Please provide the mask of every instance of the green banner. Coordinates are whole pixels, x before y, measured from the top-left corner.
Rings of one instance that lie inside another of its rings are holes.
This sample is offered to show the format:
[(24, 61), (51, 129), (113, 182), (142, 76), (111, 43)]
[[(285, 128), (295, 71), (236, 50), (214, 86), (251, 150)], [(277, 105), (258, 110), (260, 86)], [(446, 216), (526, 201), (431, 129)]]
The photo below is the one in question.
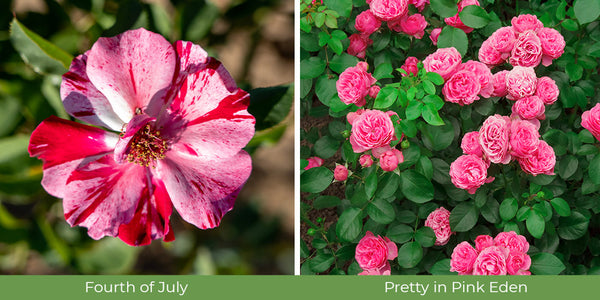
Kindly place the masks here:
[(600, 282), (600, 276), (414, 276), (209, 276), (172, 276), (151, 275), (147, 276), (0, 276), (0, 289), (3, 299), (96, 299), (104, 298), (119, 299), (175, 298), (180, 299), (244, 299), (248, 298), (257, 299), (376, 299), (478, 299), (484, 298), (537, 299), (542, 297), (549, 299), (595, 296)]

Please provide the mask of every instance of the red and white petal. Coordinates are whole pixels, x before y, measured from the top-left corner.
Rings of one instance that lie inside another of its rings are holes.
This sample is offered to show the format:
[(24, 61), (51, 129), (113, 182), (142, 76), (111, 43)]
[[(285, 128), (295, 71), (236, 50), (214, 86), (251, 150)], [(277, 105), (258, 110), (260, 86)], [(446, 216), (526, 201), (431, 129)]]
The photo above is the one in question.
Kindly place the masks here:
[(72, 62), (69, 71), (62, 76), (62, 81), (60, 91), (61, 98), (67, 112), (74, 117), (82, 121), (95, 125), (109, 128), (115, 131), (119, 131), (124, 123), (114, 111), (111, 105), (104, 95), (91, 83), (86, 73), (87, 55), (87, 53), (77, 56)]
[(202, 158), (183, 155), (174, 151), (169, 151), (165, 159), (158, 161), (156, 172), (163, 181), (175, 208), (184, 220), (202, 229), (213, 228), (219, 225), (223, 215), (232, 209), (236, 198), (243, 185), (249, 177), (252, 168), (250, 155), (243, 151), (228, 159), (214, 160), (207, 160)]
[(172, 206), (170, 198), (163, 183), (153, 176), (150, 190), (147, 187), (143, 192), (143, 196), (138, 203), (133, 219), (129, 223), (120, 225), (118, 237), (126, 243), (133, 246), (149, 245), (154, 239), (163, 239), (168, 242), (174, 240), (174, 235), (170, 223), (170, 216), (172, 212)]
[(120, 224), (127, 224), (133, 219), (138, 203), (148, 196), (148, 192), (144, 193), (148, 188), (148, 169), (134, 164), (117, 164), (114, 160), (112, 155), (108, 154), (97, 160), (77, 168), (68, 179), (63, 202), (63, 207), (65, 214), (65, 218), (71, 226), (79, 225), (88, 228), (88, 235), (94, 239), (99, 239), (105, 236), (118, 236)]
[(64, 197), (65, 188), (67, 179), (74, 170), (79, 166), (97, 158), (97, 156), (112, 152), (118, 140), (118, 135), (97, 128), (62, 119), (52, 116), (45, 120), (33, 131), (28, 148), (30, 156), (37, 157), (43, 161), (44, 174), (43, 176), (42, 185), (50, 195), (61, 198)]
[(131, 30), (111, 38), (100, 38), (89, 51), (86, 71), (90, 80), (99, 91), (106, 96), (116, 113), (123, 121), (128, 122), (133, 116), (137, 108), (144, 110), (151, 101), (163, 102), (165, 95), (170, 87), (174, 74), (176, 62), (176, 53), (171, 44), (160, 35), (141, 28), (135, 30)]

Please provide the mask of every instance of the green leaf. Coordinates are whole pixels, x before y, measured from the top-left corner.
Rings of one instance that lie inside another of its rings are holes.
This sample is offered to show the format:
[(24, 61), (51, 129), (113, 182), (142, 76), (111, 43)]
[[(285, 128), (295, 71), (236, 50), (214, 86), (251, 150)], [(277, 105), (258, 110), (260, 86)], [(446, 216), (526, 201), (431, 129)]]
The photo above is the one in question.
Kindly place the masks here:
[(325, 271), (329, 269), (335, 260), (335, 257), (330, 253), (319, 253), (318, 255), (311, 259), (309, 263), (310, 265), (311, 270), (317, 273), (325, 272)]
[(331, 98), (329, 103), (330, 109), (333, 112), (341, 112), (347, 109), (350, 105), (342, 102), (341, 101), (338, 95), (337, 94), (333, 97)]
[(334, 10), (339, 13), (340, 16), (347, 18), (349, 18), (352, 10), (352, 0), (324, 0), (324, 5), (325, 5), (330, 9)]
[(452, 47), (456, 48), (459, 53), (464, 57), (466, 53), (468, 46), (468, 38), (466, 34), (463, 30), (453, 27), (449, 26), (445, 26), (442, 30), (438, 38), (438, 48), (447, 48)]
[(456, 1), (452, 0), (431, 0), (430, 2), (430, 6), (433, 11), (441, 17), (444, 18), (451, 17), (457, 14), (458, 10), (457, 6)]
[(426, 78), (432, 82), (436, 85), (442, 85), (444, 84), (444, 80), (442, 76), (435, 72), (427, 72), (426, 77)]
[(401, 181), (400, 186), (402, 193), (410, 200), (416, 203), (424, 203), (429, 201), (433, 199), (434, 193), (434, 189), (432, 184), (426, 177), (414, 170), (410, 169), (405, 171), (400, 174)]
[(327, 242), (324, 240), (320, 238), (314, 238), (311, 243), (312, 246), (317, 249), (322, 249), (326, 247), (327, 246)]
[(327, 195), (323, 195), (316, 198), (313, 202), (313, 208), (318, 209), (322, 209), (332, 207), (334, 207), (341, 204), (341, 200), (338, 197), (334, 196)]
[[(337, 20), (333, 15), (327, 14), (325, 18), (325, 25), (330, 28), (334, 28), (332, 29), (338, 28), (338, 25)], [(336, 39), (331, 41), (336, 41), (340, 46), (341, 44), (340, 40)], [(341, 53), (341, 51), (337, 52), (339, 51), (334, 50), (337, 54)], [(343, 50), (343, 48), (338, 48)], [(337, 46), (336, 49), (338, 49)]]
[(399, 175), (392, 172), (386, 172), (381, 178), (378, 182), (377, 190), (375, 196), (381, 198), (386, 199), (392, 197), (398, 188), (400, 179)]
[(302, 79), (306, 79), (315, 78), (322, 74), (326, 67), (326, 62), (320, 58), (315, 56), (302, 60), (300, 64), (300, 75)]
[(434, 84), (430, 81), (429, 80), (425, 80), (421, 83), (423, 84), (423, 89), (427, 94), (432, 95), (436, 93), (436, 88)]
[(19, 134), (4, 138), (0, 139), (0, 149), (2, 149), (0, 152), (0, 165), (13, 161), (19, 157), (28, 156), (27, 154), (29, 141), (29, 136)]
[(479, 214), (476, 207), (470, 202), (458, 204), (451, 212), (449, 219), (450, 227), (453, 232), (465, 232), (469, 230), (474, 227), (477, 221)]
[(531, 265), (529, 270), (532, 274), (539, 275), (557, 275), (563, 271), (566, 267), (557, 257), (549, 253), (540, 252), (535, 254), (531, 255)]
[(594, 157), (590, 162), (589, 166), (588, 167), (588, 173), (590, 178), (592, 182), (596, 184), (600, 184), (600, 154)]
[[(329, 62), (329, 68), (335, 72), (337, 73), (341, 73), (349, 67), (351, 67), (356, 66), (358, 62), (358, 58), (354, 56), (350, 55), (346, 53), (342, 53), (341, 55), (334, 55), (334, 56)], [(302, 64), (301, 66), (301, 75), (302, 73)]]
[(40, 74), (50, 74), (61, 75), (67, 71), (73, 59), (72, 56), (27, 28), (15, 18), (11, 21), (10, 34), (10, 38), (13, 45), (24, 61), (33, 68), (34, 71)]
[(301, 174), (301, 191), (305, 192), (314, 193), (318, 193), (324, 190), (329, 186), (333, 179), (333, 172), (325, 167), (317, 167), (309, 169)]
[(575, 157), (571, 155), (566, 155), (568, 156), (565, 156), (559, 161), (558, 166), (558, 173), (561, 178), (566, 179), (567, 179), (573, 175), (578, 169), (578, 159)]
[(270, 128), (280, 123), (289, 115), (292, 108), (294, 93), (294, 88), (291, 86), (277, 86), (265, 88), (258, 88), (250, 91), (250, 104), (247, 110), (256, 118), (256, 123), (255, 127), (257, 131)]
[(414, 230), (413, 228), (407, 225), (403, 224), (399, 224), (389, 228), (386, 234), (387, 237), (391, 240), (396, 243), (403, 243), (407, 242), (413, 238)]
[(508, 198), (504, 199), (499, 208), (499, 212), (501, 219), (506, 221), (510, 220), (516, 215), (518, 208), (518, 203), (516, 199), (512, 198)]
[(336, 85), (337, 80), (334, 78), (330, 78), (326, 75), (325, 75), (318, 78), (315, 85), (315, 92), (319, 100), (324, 104), (328, 106), (331, 99), (337, 92)]
[(433, 265), (429, 271), (432, 275), (455, 275), (458, 273), (454, 272), (450, 272), (450, 265), (451, 259), (447, 258), (448, 259), (443, 259), (437, 262)]
[(526, 220), (526, 226), (529, 232), (533, 237), (537, 238), (541, 238), (543, 233), (544, 233), (545, 228), (545, 224), (543, 216), (541, 216), (539, 212), (533, 209)]
[(492, 197), (489, 197), (486, 202), (484, 206), (480, 208), (480, 212), (483, 217), (489, 222), (492, 223), (499, 223), (500, 219), (499, 214), (499, 205), (497, 201), (497, 200)]
[(398, 89), (393, 87), (388, 86), (381, 89), (378, 94), (375, 100), (374, 104), (374, 108), (379, 109), (385, 109), (393, 105), (396, 100), (397, 100), (398, 96)]
[(559, 225), (557, 231), (558, 235), (563, 239), (568, 240), (575, 240), (583, 236), (586, 232), (588, 228), (589, 221), (584, 215), (577, 211), (573, 211), (570, 217), (563, 217), (559, 219)]
[(326, 15), (322, 12), (312, 13), (312, 17), (315, 23), (315, 26), (319, 28), (323, 26), (325, 22)]
[(557, 213), (561, 216), (566, 217), (571, 215), (571, 210), (569, 205), (564, 199), (560, 198), (555, 198), (550, 201), (551, 204), (554, 208)]
[(415, 170), (422, 174), (430, 181), (433, 177), (433, 165), (431, 161), (428, 157), (425, 156), (421, 156), (417, 162)]
[(398, 251), (398, 261), (399, 265), (403, 268), (411, 268), (416, 266), (420, 262), (423, 257), (423, 250), (421, 246), (418, 242), (410, 242), (403, 245)]
[(388, 224), (392, 222), (395, 218), (395, 212), (393, 206), (387, 201), (381, 198), (376, 198), (374, 201), (370, 202), (367, 208), (367, 212), (370, 218), (374, 221), (380, 224)]
[(377, 189), (377, 184), (378, 182), (377, 173), (375, 172), (370, 173), (365, 180), (365, 192), (368, 198), (371, 199), (374, 195)]
[(422, 114), (424, 120), (429, 124), (435, 126), (440, 126), (445, 124), (441, 117), (439, 115), (438, 109), (436, 109), (435, 104), (426, 104), (423, 109)]
[(407, 137), (411, 138), (416, 136), (417, 134), (417, 129), (416, 124), (414, 120), (410, 120), (404, 119), (400, 121), (400, 126), (401, 130)]
[(310, 33), (312, 29), (312, 28), (306, 17), (302, 17), (301, 19), (300, 17), (300, 28), (303, 32)]
[(574, 63), (568, 63), (565, 68), (566, 72), (569, 77), (570, 81), (576, 81), (582, 78), (583, 74), (583, 68), (581, 65)]
[(441, 184), (450, 184), (451, 180), (449, 174), (449, 164), (445, 161), (441, 159), (437, 158), (432, 158), (431, 160), (433, 167), (433, 177), (432, 175), (433, 180)]
[(600, 15), (600, 1), (596, 0), (576, 0), (573, 6), (575, 16), (578, 20), (580, 24), (584, 24), (589, 23), (597, 19)]
[(357, 208), (352, 207), (346, 209), (340, 216), (336, 225), (336, 233), (340, 240), (348, 242), (352, 241), (358, 237), (362, 230), (362, 223), (361, 210)]
[(488, 14), (482, 7), (475, 5), (469, 5), (464, 8), (459, 14), (460, 20), (467, 26), (473, 28), (482, 28), (486, 26), (490, 21)]
[[(432, 105), (435, 109), (436, 111), (441, 109), (442, 108), (444, 104), (444, 100), (438, 96), (436, 95), (427, 95), (422, 99), (423, 103)], [(433, 74), (438, 74), (436, 73), (435, 73)]]
[(572, 19), (564, 19), (562, 23), (561, 22), (562, 27), (569, 31), (577, 31), (579, 28), (578, 22)]
[(415, 234), (415, 240), (423, 247), (429, 247), (433, 246), (436, 240), (436, 236), (432, 228), (425, 226), (417, 230)]
[(374, 72), (373, 73), (373, 77), (377, 79), (378, 80), (386, 78), (393, 78), (392, 74), (393, 70), (392, 64), (388, 63), (381, 63), (376, 67)]
[(566, 10), (567, 4), (565, 0), (561, 0), (561, 1), (556, 11), (556, 17), (559, 21), (564, 19), (566, 16)]
[(334, 38), (340, 40), (346, 39), (347, 37), (346, 33), (340, 30), (334, 30), (331, 34), (332, 38)]
[(406, 109), (406, 119), (409, 120), (414, 120), (421, 116), (423, 110), (423, 106), (424, 106), (422, 102), (413, 100), (409, 102), (408, 106)]
[(338, 55), (340, 55), (343, 51), (344, 49), (341, 41), (336, 39), (332, 39), (327, 42), (327, 43), (329, 47), (332, 51)]
[(435, 151), (443, 150), (444, 149), (451, 145), (455, 135), (454, 128), (451, 122), (446, 122), (445, 125), (439, 126), (426, 125), (421, 127), (422, 136), (424, 145), (428, 148)]
[(314, 150), (316, 155), (321, 158), (326, 159), (332, 157), (339, 149), (341, 145), (341, 142), (329, 135), (326, 135), (317, 140), (314, 146)]

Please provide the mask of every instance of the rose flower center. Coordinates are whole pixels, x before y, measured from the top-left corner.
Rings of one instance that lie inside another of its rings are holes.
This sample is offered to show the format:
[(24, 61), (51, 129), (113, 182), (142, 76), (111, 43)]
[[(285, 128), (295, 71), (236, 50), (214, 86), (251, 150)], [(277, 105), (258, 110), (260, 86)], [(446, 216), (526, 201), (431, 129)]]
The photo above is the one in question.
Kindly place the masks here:
[(137, 132), (136, 132), (129, 145), (130, 146), (126, 158), (128, 162), (135, 163), (146, 167), (154, 164), (155, 161), (165, 158), (165, 154), (168, 148), (167, 143), (161, 136), (160, 131), (152, 127), (151, 124), (147, 124)]

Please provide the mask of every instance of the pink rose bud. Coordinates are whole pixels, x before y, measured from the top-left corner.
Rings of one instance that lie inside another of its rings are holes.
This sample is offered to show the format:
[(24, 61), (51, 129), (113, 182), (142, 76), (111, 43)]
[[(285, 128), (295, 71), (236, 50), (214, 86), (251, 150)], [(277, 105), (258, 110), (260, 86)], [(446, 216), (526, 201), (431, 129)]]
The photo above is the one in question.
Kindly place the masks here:
[(449, 48), (441, 48), (437, 50), (433, 53), (427, 56), (423, 61), (423, 65), (427, 72), (435, 72), (442, 76), (444, 80), (449, 79), (456, 71), (459, 66), (462, 62), (462, 58), (460, 54), (453, 46)]
[(388, 171), (388, 172), (392, 171), (396, 169), (399, 163), (398, 157), (396, 155), (393, 151), (388, 151), (384, 153), (379, 157), (380, 168), (381, 167), (384, 171)]
[(343, 165), (337, 165), (334, 171), (334, 179), (338, 181), (344, 181), (348, 178), (349, 172), (347, 168)]
[(377, 81), (371, 74), (367, 72), (368, 64), (364, 62), (360, 62), (354, 67), (350, 67), (343, 71), (336, 83), (336, 88), (341, 101), (346, 104), (354, 104), (360, 107), (364, 106), (366, 103), (365, 98), (368, 94), (369, 88)]
[(429, 214), (424, 224), (426, 226), (432, 228), (435, 234), (436, 238), (435, 245), (441, 246), (447, 244), (449, 240), (451, 235), (454, 234), (451, 230), (449, 222), (450, 212), (446, 209), (444, 207), (440, 207)]
[(410, 16), (406, 15), (400, 19), (400, 27), (401, 31), (408, 35), (415, 37), (416, 39), (420, 39), (424, 36), (424, 31), (428, 24), (423, 15), (417, 13)]
[(437, 43), (439, 36), (441, 33), (442, 28), (436, 28), (432, 30), (430, 34), (430, 38), (434, 46), (437, 46)]
[(553, 59), (557, 59), (564, 53), (564, 49), (566, 45), (564, 38), (556, 29), (550, 28), (541, 28), (538, 32), (538, 36), (540, 40), (543, 54), (542, 61), (543, 66), (549, 66), (552, 62)]
[(374, 99), (378, 97), (377, 96), (382, 87), (375, 85), (373, 86), (371, 86), (368, 92), (370, 97)]
[(355, 28), (364, 35), (368, 36), (370, 35), (379, 29), (381, 25), (381, 21), (376, 18), (370, 10), (366, 10), (357, 15), (355, 22)]
[(315, 167), (320, 167), (324, 162), (325, 161), (321, 158), (314, 156), (316, 157), (311, 157), (306, 160), (308, 160), (308, 164), (304, 169), (304, 170), (308, 170)]
[(486, 248), (492, 246), (494, 246), (494, 240), (491, 236), (487, 235), (480, 235), (475, 239), (475, 243), (477, 252), (481, 252), (482, 251)]
[(451, 256), (450, 269), (451, 272), (458, 272), (459, 275), (468, 275), (472, 274), (473, 270), (473, 265), (478, 256), (478, 252), (467, 242), (463, 241), (454, 248)]
[(353, 34), (349, 37), (350, 43), (350, 44), (347, 50), (347, 53), (353, 56), (355, 56), (359, 58), (364, 59), (366, 55), (366, 48), (374, 42), (367, 36), (366, 36), (359, 34)]
[(537, 86), (535, 95), (539, 97), (546, 105), (550, 105), (554, 103), (558, 99), (559, 93), (559, 89), (554, 80), (549, 77), (545, 76), (537, 79)]
[(390, 275), (391, 271), (389, 260), (395, 259), (398, 255), (398, 249), (395, 243), (391, 242), (387, 237), (374, 236), (372, 232), (367, 231), (364, 237), (361, 239), (356, 247), (355, 254), (355, 258), (359, 265), (363, 271), (358, 275)]
[(476, 190), (488, 181), (487, 172), (488, 165), (480, 157), (470, 154), (468, 155), (463, 155), (457, 158), (450, 166), (450, 175), (452, 183), (458, 188), (465, 189), (469, 194), (474, 194)]
[(407, 75), (403, 74), (401, 75), (404, 76), (416, 76), (418, 73), (418, 68), (417, 63), (418, 65), (419, 61), (416, 57), (411, 56), (406, 58), (405, 63), (400, 68), (406, 71)]
[(592, 133), (593, 136), (598, 140), (600, 140), (600, 102), (594, 106), (594, 107), (587, 111), (583, 112), (582, 117), (581, 125)]
[(524, 172), (536, 176), (540, 174), (554, 175), (554, 169), (556, 162), (556, 158), (555, 153), (552, 147), (548, 145), (545, 141), (541, 140), (539, 145), (537, 149), (531, 156), (523, 158), (518, 159), (519, 164)]
[(360, 165), (364, 168), (370, 167), (373, 163), (373, 160), (371, 155), (367, 154), (364, 154), (360, 156), (359, 161)]

